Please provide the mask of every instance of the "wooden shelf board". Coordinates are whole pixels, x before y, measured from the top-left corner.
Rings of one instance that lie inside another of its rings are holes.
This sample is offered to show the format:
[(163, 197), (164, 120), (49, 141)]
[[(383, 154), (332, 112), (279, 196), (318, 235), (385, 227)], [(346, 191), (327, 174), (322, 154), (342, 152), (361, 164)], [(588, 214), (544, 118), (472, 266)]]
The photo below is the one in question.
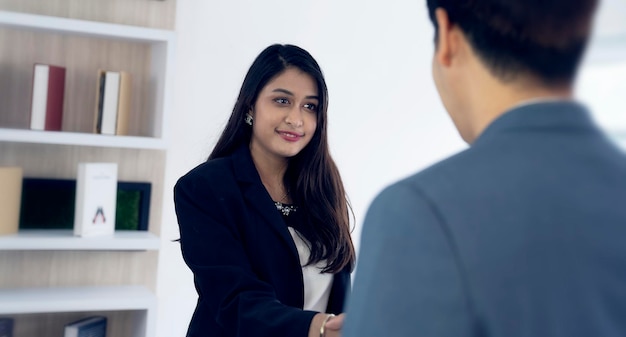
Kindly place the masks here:
[(73, 230), (22, 230), (15, 234), (0, 236), (0, 251), (7, 250), (105, 250), (112, 251), (116, 250), (133, 251), (158, 250), (160, 246), (160, 239), (155, 235), (149, 232), (143, 231), (116, 231), (113, 236), (93, 237), (86, 238), (73, 236)]
[(82, 35), (148, 42), (153, 43), (169, 42), (174, 39), (175, 34), (173, 31), (167, 30), (134, 26), (82, 20), (40, 15), (5, 11), (0, 11), (0, 26), (13, 27), (21, 29), (30, 29), (76, 35)]
[(123, 148), (146, 149), (163, 149), (167, 146), (164, 140), (159, 138), (131, 136), (107, 135), (73, 132), (45, 131), (18, 129), (0, 128), (0, 141), (28, 143), (53, 144), (87, 146)]
[(8, 288), (0, 289), (0, 314), (23, 314), (57, 312), (105, 311), (140, 310), (152, 310), (156, 308), (156, 296), (144, 286), (93, 286), (91, 287), (61, 287), (39, 288)]

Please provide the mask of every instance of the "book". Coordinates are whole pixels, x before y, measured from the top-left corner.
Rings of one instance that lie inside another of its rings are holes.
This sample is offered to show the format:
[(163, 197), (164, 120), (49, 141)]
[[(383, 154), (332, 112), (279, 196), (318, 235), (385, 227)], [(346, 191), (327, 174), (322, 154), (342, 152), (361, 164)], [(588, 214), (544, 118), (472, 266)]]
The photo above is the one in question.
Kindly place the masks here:
[(107, 318), (104, 316), (91, 316), (65, 325), (64, 330), (64, 337), (105, 337), (107, 328)]
[(45, 64), (35, 64), (33, 74), (32, 98), (31, 105), (30, 128), (34, 130), (61, 131), (62, 125), (63, 108), (65, 88), (65, 78), (66, 70), (64, 67)]
[[(19, 229), (73, 229), (74, 221), (76, 194), (76, 179), (58, 179), (34, 177), (24, 177), (22, 181), (22, 197), (19, 221)], [(151, 191), (151, 183), (135, 181), (117, 181), (115, 230), (129, 230), (148, 231)]]
[(13, 337), (13, 330), (14, 322), (13, 318), (5, 317), (0, 317), (0, 337)]
[(128, 134), (128, 123), (130, 111), (131, 97), (131, 77), (129, 73), (122, 71), (118, 72), (112, 71), (99, 70), (98, 74), (97, 99), (94, 128), (94, 133), (113, 135), (124, 135)]
[(118, 72), (112, 72), (108, 71), (103, 74), (104, 78), (103, 84), (104, 84), (103, 96), (101, 97), (102, 103), (100, 130), (100, 134), (106, 134), (113, 135), (116, 133), (117, 113), (119, 93), (120, 75)]
[(74, 223), (74, 235), (84, 237), (114, 235), (116, 212), (117, 183), (117, 163), (79, 163), (76, 184), (76, 193)]
[(132, 80), (130, 74), (122, 71), (120, 74), (120, 81), (118, 101), (117, 119), (116, 128), (116, 135), (129, 135), (129, 126), (128, 128), (130, 114), (131, 104), (131, 90)]
[(21, 167), (0, 167), (0, 235), (16, 234), (18, 230), (20, 209), (22, 189), (22, 178), (23, 172)]

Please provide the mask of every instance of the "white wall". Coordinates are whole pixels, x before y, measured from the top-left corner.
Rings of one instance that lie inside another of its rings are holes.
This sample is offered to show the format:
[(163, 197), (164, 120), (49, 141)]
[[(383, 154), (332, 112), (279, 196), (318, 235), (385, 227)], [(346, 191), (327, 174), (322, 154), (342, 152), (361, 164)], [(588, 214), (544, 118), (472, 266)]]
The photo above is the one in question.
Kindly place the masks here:
[(432, 29), (427, 18), (425, 1), (395, 0), (392, 5), (384, 1), (335, 1), (241, 0), (219, 1), (178, 0), (177, 19), (178, 46), (174, 95), (174, 115), (169, 123), (172, 136), (168, 161), (164, 213), (167, 220), (163, 225), (158, 287), (159, 307), (159, 337), (183, 336), (195, 304), (196, 296), (190, 273), (182, 261), (178, 244), (168, 241), (179, 236), (173, 209), (171, 189), (177, 178), (205, 159), (229, 115), (245, 73), (253, 60), (262, 49), (273, 43), (292, 43), (307, 49), (317, 59), (325, 73), (330, 92), (329, 127), (331, 151), (341, 171), (356, 217), (354, 240), (358, 247), (360, 228), (367, 207), (376, 193), (386, 185), (466, 147), (443, 109), (431, 80)]
[(596, 20), (596, 26), (594, 32), (594, 36), (578, 79), (576, 90), (577, 97), (592, 109), (593, 116), (598, 124), (606, 130), (609, 134), (622, 148), (626, 149), (626, 100), (624, 96), (626, 89), (626, 0), (602, 0)]

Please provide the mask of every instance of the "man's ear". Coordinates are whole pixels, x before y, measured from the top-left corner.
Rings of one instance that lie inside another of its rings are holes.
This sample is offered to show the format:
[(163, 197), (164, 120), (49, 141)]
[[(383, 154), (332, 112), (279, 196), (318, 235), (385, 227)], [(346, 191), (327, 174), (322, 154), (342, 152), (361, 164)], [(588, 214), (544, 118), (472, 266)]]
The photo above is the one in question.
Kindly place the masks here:
[(437, 8), (435, 11), (435, 15), (438, 29), (436, 50), (435, 53), (435, 60), (444, 67), (451, 66), (455, 46), (454, 35), (452, 32), (453, 28), (450, 22), (447, 12), (442, 8)]

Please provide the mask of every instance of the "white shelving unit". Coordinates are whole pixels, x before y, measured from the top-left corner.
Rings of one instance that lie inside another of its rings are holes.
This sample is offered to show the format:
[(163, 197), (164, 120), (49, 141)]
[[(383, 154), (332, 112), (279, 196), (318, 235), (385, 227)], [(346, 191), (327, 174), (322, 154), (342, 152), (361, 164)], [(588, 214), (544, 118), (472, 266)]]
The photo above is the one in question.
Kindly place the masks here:
[[(94, 43), (119, 43), (125, 46), (140, 46), (142, 52), (131, 62), (148, 65), (138, 75), (141, 87), (147, 91), (138, 100), (142, 102), (140, 136), (115, 136), (94, 134), (85, 132), (51, 131), (37, 131), (0, 125), (0, 145), (10, 150), (10, 155), (29, 167), (42, 165), (42, 174), (56, 170), (69, 171), (65, 156), (75, 160), (88, 157), (85, 152), (106, 153), (107, 157), (129, 162), (127, 170), (131, 176), (150, 177), (157, 183), (162, 184), (161, 169), (151, 167), (165, 165), (159, 161), (152, 163), (150, 159), (162, 157), (158, 155), (143, 157), (134, 153), (165, 153), (167, 149), (167, 117), (171, 107), (170, 97), (174, 56), (175, 32), (169, 30), (6, 11), (0, 10), (0, 28), (8, 32), (25, 32), (46, 39), (51, 36), (59, 48), (72, 48), (65, 45), (64, 38), (85, 38)], [(139, 312), (139, 319), (133, 318), (132, 331), (110, 332), (133, 337), (152, 337), (156, 335), (156, 297), (148, 288), (156, 274), (155, 253), (146, 252), (160, 249), (160, 238), (149, 231), (116, 231), (113, 236), (88, 238), (74, 237), (71, 230), (22, 230), (14, 235), (0, 236), (0, 253), (11, 258), (44, 254), (49, 250), (58, 262), (75, 253), (63, 251), (81, 251), (73, 256), (88, 254), (92, 257), (107, 259), (111, 252), (128, 252), (134, 263), (149, 262), (145, 273), (147, 281), (140, 277), (146, 285), (72, 286), (81, 282), (70, 280), (56, 284), (68, 284), (71, 286), (43, 287), (13, 287), (22, 283), (5, 283), (0, 289), (0, 315), (47, 314), (74, 312), (105, 311), (117, 312), (134, 311)], [(124, 278), (129, 269), (113, 270), (109, 267), (104, 271), (119, 274), (102, 284), (111, 284), (111, 280), (125, 280), (118, 283), (137, 283)], [(45, 159), (30, 153), (14, 151), (31, 145), (22, 144), (39, 144), (34, 146), (45, 154)], [(10, 47), (41, 57), (42, 52), (34, 54), (27, 42)], [(73, 114), (91, 115), (92, 105), (86, 104)], [(50, 277), (36, 267), (21, 270), (32, 270), (34, 277)], [(161, 195), (156, 195), (150, 207), (160, 207)], [(103, 265), (115, 265), (115, 259), (125, 258), (119, 253)], [(16, 68), (25, 73), (29, 65), (23, 64)], [(125, 65), (126, 59), (118, 56), (114, 61)], [(17, 99), (23, 102), (26, 95), (23, 89)], [(76, 50), (79, 56), (90, 48), (83, 45), (82, 50)], [(85, 71), (73, 69), (71, 59), (67, 65), (68, 70)], [(132, 163), (133, 160), (144, 160), (144, 163)], [(13, 115), (23, 115), (21, 109)], [(10, 68), (14, 64), (2, 64)], [(4, 264), (14, 261), (5, 259)], [(96, 147), (97, 152), (87, 147)], [(73, 266), (79, 270), (84, 266)], [(60, 147), (46, 145), (65, 145)], [(46, 153), (50, 148), (54, 152)]]
[(0, 315), (25, 314), (56, 312), (74, 312), (130, 310), (143, 312), (142, 322), (137, 322), (138, 334), (149, 336), (155, 335), (155, 325), (157, 301), (155, 295), (143, 286), (102, 286), (104, 287), (26, 288), (0, 289)]
[(76, 237), (71, 230), (21, 230), (17, 234), (0, 236), (0, 251), (7, 250), (104, 250), (109, 251), (120, 250), (131, 251), (158, 250), (160, 246), (160, 239), (155, 235), (149, 232), (143, 231), (116, 231), (113, 236), (97, 237)]

